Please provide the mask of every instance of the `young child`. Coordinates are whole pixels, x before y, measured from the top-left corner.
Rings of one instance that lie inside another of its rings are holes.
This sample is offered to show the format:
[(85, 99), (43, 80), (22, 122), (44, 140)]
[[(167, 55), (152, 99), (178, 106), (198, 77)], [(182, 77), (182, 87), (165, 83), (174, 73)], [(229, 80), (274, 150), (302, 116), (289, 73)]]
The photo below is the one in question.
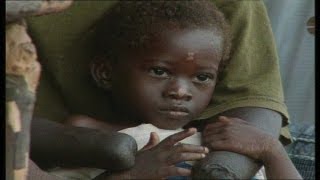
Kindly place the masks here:
[[(128, 132), (136, 127), (147, 127), (147, 134), (156, 129), (159, 134), (163, 133), (164, 140), (159, 143), (160, 139), (156, 133), (151, 133), (149, 142), (144, 147), (140, 146), (140, 150), (136, 157), (136, 165), (128, 171), (113, 173), (107, 178), (124, 179), (143, 179), (165, 178), (172, 176), (191, 176), (191, 170), (175, 166), (186, 161), (198, 160), (204, 158), (209, 149), (194, 142), (194, 140), (186, 141), (194, 144), (175, 144), (195, 134), (197, 130), (193, 128), (179, 132), (181, 128), (197, 117), (208, 105), (212, 97), (218, 76), (228, 60), (230, 48), (230, 39), (229, 30), (222, 13), (217, 10), (210, 1), (185, 1), (127, 2), (119, 1), (98, 24), (97, 31), (97, 49), (96, 60), (92, 65), (91, 70), (93, 78), (99, 86), (105, 89), (113, 108), (113, 116), (98, 120), (84, 116), (72, 116), (65, 122), (72, 125), (110, 131)], [(218, 150), (214, 140), (218, 131), (215, 127), (224, 123), (218, 122), (206, 128), (203, 140), (212, 150)], [(221, 145), (220, 149), (230, 150), (252, 156), (267, 163), (266, 156), (262, 157), (260, 151), (248, 151), (245, 146), (242, 151), (241, 145), (246, 146), (245, 141), (238, 141), (243, 143), (231, 148), (225, 145)], [(253, 144), (249, 147), (254, 147), (260, 150), (259, 145)], [(95, 179), (106, 178), (104, 173)], [(134, 129), (139, 132), (139, 128)]]

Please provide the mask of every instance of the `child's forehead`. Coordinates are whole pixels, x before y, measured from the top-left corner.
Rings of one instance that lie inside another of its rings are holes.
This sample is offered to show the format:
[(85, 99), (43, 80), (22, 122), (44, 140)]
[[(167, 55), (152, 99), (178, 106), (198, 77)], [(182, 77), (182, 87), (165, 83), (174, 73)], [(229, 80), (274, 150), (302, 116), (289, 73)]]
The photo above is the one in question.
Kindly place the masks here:
[(196, 28), (174, 29), (169, 28), (160, 32), (159, 32), (157, 37), (152, 41), (148, 45), (146, 49), (150, 48), (151, 49), (165, 49), (174, 48), (182, 50), (188, 54), (188, 56), (196, 54), (209, 49), (216, 51), (221, 51), (223, 38), (220, 32), (213, 28)]
[(162, 30), (158, 29), (156, 36), (151, 36), (144, 44), (144, 46), (140, 46), (136, 48), (128, 49), (128, 53), (123, 52), (123, 55), (129, 54), (135, 57), (144, 58), (150, 58), (171, 59), (172, 56), (185, 58), (185, 60), (189, 61), (201, 58), (204, 58), (211, 57), (209, 58), (220, 59), (216, 57), (221, 55), (222, 47), (222, 42), (223, 38), (220, 32), (215, 30), (215, 28), (177, 28), (168, 27)]
[(215, 48), (219, 48), (220, 49), (222, 41), (222, 37), (220, 33), (213, 29), (204, 28), (202, 29), (198, 28), (196, 29), (187, 29), (180, 32), (179, 35), (173, 36), (172, 43), (176, 45), (181, 47), (186, 46), (191, 46), (191, 48), (196, 49), (206, 48), (208, 46)]
[(208, 67), (220, 62), (221, 57), (221, 53), (222, 36), (218, 33), (217, 33), (212, 29), (201, 29), (193, 29), (173, 30), (163, 31), (160, 35), (144, 48), (141, 48), (137, 51), (133, 51), (133, 58), (138, 59), (135, 63), (143, 63), (166, 62), (167, 64), (184, 63), (188, 63), (195, 64), (203, 66), (204, 65)]

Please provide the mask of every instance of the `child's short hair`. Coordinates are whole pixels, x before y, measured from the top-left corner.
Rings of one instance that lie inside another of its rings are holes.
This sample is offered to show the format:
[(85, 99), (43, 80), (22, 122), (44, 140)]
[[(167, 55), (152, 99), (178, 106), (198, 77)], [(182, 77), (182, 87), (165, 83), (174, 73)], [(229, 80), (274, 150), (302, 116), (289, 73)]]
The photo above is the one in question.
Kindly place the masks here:
[(222, 50), (222, 59), (219, 68), (219, 72), (223, 69), (229, 57), (231, 42), (229, 26), (226, 22), (223, 14), (216, 8), (212, 2), (208, 1), (120, 1), (106, 13), (98, 23), (96, 29), (96, 56), (105, 58), (116, 63), (120, 56), (134, 48), (144, 48), (155, 36), (167, 28), (166, 27), (169, 23), (183, 29), (188, 28), (195, 28), (199, 27), (204, 28), (210, 28), (215, 29), (217, 33), (221, 33), (223, 39)]

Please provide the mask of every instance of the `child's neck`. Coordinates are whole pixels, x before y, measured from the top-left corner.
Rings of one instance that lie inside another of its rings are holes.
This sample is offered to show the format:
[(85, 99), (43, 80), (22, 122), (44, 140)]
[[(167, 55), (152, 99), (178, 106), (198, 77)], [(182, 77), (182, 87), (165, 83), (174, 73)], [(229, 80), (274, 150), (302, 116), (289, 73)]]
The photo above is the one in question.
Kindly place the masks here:
[(108, 118), (105, 122), (113, 127), (117, 131), (128, 128), (137, 126), (141, 124), (142, 124), (142, 122), (137, 120), (134, 118), (130, 117), (126, 114), (120, 112), (115, 109), (113, 109), (111, 117), (108, 117)]

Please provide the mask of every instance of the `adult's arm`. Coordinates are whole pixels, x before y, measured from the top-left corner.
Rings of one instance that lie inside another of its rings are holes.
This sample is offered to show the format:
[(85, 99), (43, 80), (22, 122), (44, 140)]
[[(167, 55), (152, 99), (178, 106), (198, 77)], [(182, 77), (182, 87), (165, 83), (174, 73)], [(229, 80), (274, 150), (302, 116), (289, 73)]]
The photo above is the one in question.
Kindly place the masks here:
[[(262, 165), (252, 159), (243, 155), (231, 152), (223, 151), (218, 151), (216, 152), (212, 152), (202, 161), (195, 166), (193, 172), (193, 178), (198, 179), (248, 179), (255, 175), (257, 171)], [(247, 121), (271, 134), (275, 137), (279, 137), (280, 130), (282, 122), (282, 116), (278, 112), (271, 110), (263, 108), (253, 107), (245, 107), (241, 108), (236, 108), (226, 111), (210, 119), (205, 123), (209, 123), (217, 119), (219, 115), (222, 115), (230, 117), (236, 117)]]
[[(235, 0), (225, 1), (215, 0), (214, 2), (217, 6), (225, 15), (231, 26), (231, 33), (233, 38), (229, 64), (226, 67), (220, 77), (220, 80), (215, 89), (214, 95), (210, 106), (200, 119), (207, 119), (217, 114), (232, 117), (236, 117), (248, 121), (256, 126), (265, 130), (278, 137), (281, 125), (283, 115), (287, 118), (288, 114), (284, 103), (284, 99), (279, 68), (279, 60), (271, 27), (266, 8), (262, 0), (251, 1), (241, 0)], [(229, 152), (213, 152), (197, 167), (195, 167), (194, 173), (194, 177), (210, 177), (234, 179), (249, 179), (261, 166), (252, 160), (244, 156)], [(215, 120), (218, 116), (214, 116), (211, 120)], [(278, 110), (279, 113), (270, 109)], [(267, 109), (261, 108), (257, 107), (264, 107)]]
[(63, 167), (91, 167), (112, 170), (121, 170), (129, 168), (134, 165), (135, 158), (135, 154), (137, 150), (137, 146), (135, 141), (132, 137), (122, 133), (97, 131), (93, 129), (69, 126), (66, 126), (46, 119), (34, 118), (31, 124), (31, 135), (30, 156), (33, 161), (42, 168), (46, 168), (58, 166)]

